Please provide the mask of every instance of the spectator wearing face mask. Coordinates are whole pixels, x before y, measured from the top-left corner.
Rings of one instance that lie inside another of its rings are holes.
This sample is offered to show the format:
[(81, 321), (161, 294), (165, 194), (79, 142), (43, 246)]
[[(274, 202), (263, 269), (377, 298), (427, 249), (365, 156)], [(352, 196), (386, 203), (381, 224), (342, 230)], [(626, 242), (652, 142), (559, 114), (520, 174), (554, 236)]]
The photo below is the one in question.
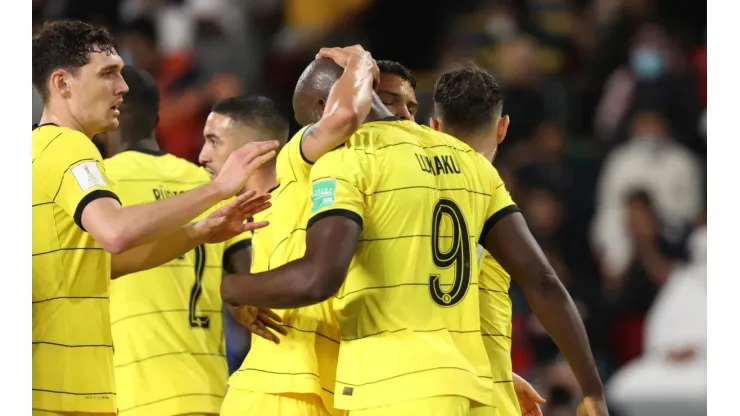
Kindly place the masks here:
[(608, 80), (596, 110), (595, 125), (596, 136), (603, 140), (614, 141), (625, 138), (629, 131), (631, 116), (644, 107), (662, 108), (669, 126), (676, 135), (675, 139), (699, 151), (698, 119), (702, 110), (696, 86), (696, 79), (690, 71), (688, 60), (676, 43), (662, 27), (655, 25), (643, 25), (632, 41), (628, 62), (613, 73)]

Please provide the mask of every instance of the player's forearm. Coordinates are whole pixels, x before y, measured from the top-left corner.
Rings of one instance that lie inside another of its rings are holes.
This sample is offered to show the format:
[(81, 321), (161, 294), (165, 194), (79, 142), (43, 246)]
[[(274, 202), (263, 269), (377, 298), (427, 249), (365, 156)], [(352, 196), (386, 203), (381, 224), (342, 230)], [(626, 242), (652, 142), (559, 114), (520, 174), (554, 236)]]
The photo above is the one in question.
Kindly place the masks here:
[(530, 281), (537, 281), (538, 285), (520, 285), (530, 307), (539, 321), (564, 355), (578, 381), (584, 395), (589, 396), (603, 396), (603, 386), (598, 373), (583, 323), (574, 303), (554, 272), (544, 272), (539, 279), (526, 279)]
[(172, 234), (201, 214), (224, 199), (223, 195), (213, 183), (208, 184), (168, 199), (158, 201), (151, 203), (123, 207), (119, 212), (114, 225), (118, 229), (119, 243), (122, 250), (127, 250)]
[(113, 254), (111, 261), (111, 276), (113, 279), (133, 273), (150, 269), (159, 266), (187, 253), (198, 245), (203, 243), (202, 237), (198, 235), (194, 228), (194, 224), (188, 224), (176, 232), (147, 244), (128, 250), (120, 254)]
[(221, 287), (221, 294), (224, 301), (233, 305), (248, 305), (266, 308), (283, 309), (302, 307), (322, 302), (327, 299), (338, 290), (338, 286), (334, 289), (325, 283), (320, 275), (323, 274), (305, 257), (266, 272), (257, 274), (230, 275), (223, 279)]
[(345, 142), (349, 136), (357, 130), (370, 111), (373, 94), (372, 60), (364, 57), (360, 57), (350, 60), (343, 74), (330, 91), (321, 120), (309, 128), (305, 135), (301, 145), (302, 154), (313, 163), (326, 153)]

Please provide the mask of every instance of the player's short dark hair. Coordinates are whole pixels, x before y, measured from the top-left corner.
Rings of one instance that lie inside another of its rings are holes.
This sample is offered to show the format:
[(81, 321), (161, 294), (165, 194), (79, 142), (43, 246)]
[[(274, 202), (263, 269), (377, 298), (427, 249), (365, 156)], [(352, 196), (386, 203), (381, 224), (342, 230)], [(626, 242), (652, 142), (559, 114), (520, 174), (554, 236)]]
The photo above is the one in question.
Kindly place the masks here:
[(130, 90), (124, 95), (123, 102), (121, 106), (121, 118), (124, 119), (127, 126), (126, 130), (135, 131), (138, 139), (147, 137), (156, 127), (158, 120), (160, 94), (154, 78), (146, 72), (138, 68), (131, 66), (125, 66), (121, 73)]
[(45, 103), (49, 97), (48, 80), (52, 72), (58, 69), (62, 69), (73, 72), (89, 63), (89, 52), (103, 52), (109, 54), (117, 54), (117, 47), (111, 34), (104, 28), (95, 26), (79, 21), (56, 21), (45, 24), (39, 33), (32, 39), (32, 82)]
[(467, 131), (474, 131), (487, 125), (500, 115), (503, 107), (503, 91), (496, 79), (485, 70), (472, 63), (467, 63), (462, 67), (445, 73), (440, 76), (436, 83), (433, 99), (438, 116), (449, 126)]
[(411, 70), (410, 70), (399, 62), (388, 60), (378, 60), (377, 64), (381, 73), (386, 73), (396, 75), (400, 77), (409, 83), (414, 90), (416, 88), (417, 82)]
[(284, 142), (287, 138), (289, 130), (289, 121), (282, 115), (278, 106), (274, 101), (269, 98), (262, 96), (239, 96), (227, 98), (216, 103), (212, 108), (212, 112), (226, 116), (239, 123), (252, 127), (264, 130), (269, 133), (274, 137)]

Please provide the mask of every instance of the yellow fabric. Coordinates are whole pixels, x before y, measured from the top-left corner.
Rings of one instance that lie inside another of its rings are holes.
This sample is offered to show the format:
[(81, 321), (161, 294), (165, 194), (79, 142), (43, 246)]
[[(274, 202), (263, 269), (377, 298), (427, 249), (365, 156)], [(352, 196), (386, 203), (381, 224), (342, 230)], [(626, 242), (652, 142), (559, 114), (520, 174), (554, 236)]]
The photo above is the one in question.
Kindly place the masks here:
[[(193, 413), (218, 414), (226, 387), (228, 375), (225, 351), (220, 290), (224, 253), (231, 247), (237, 248), (249, 239), (245, 233), (225, 243), (202, 245), (178, 259), (152, 269), (128, 275), (113, 281), (111, 291), (111, 319), (116, 351), (114, 358), (120, 416), (172, 416)], [(168, 154), (149, 154), (136, 151), (125, 151), (103, 162), (115, 189), (124, 205), (147, 203), (171, 197), (207, 183), (209, 178), (205, 170), (187, 161)], [(203, 218), (223, 204), (218, 205), (198, 218)]]
[(479, 286), (481, 314), (481, 323), (484, 345), (491, 364), (491, 371), (493, 379), (494, 404), (503, 415), (519, 415), (520, 411), (512, 379), (511, 345), (512, 327), (512, 309), (511, 300), (508, 294), (510, 283), (510, 276), (496, 260), (486, 251), (482, 247), (478, 247), (482, 252), (480, 280)]
[(115, 416), (115, 413), (99, 413), (77, 412), (53, 412), (41, 410), (33, 409), (32, 412), (32, 416)]
[[(239, 370), (232, 375), (229, 381), (230, 388), (227, 394), (227, 402), (233, 390), (241, 389), (255, 392), (278, 394), (284, 393), (311, 394), (321, 397), (326, 408), (333, 415), (338, 416), (344, 413), (333, 409), (333, 393), (339, 337), (338, 326), (329, 302), (302, 308), (276, 311), (280, 313), (288, 333), (278, 345), (258, 337), (253, 337), (250, 351)], [(305, 252), (305, 220), (304, 210), (307, 206), (309, 189), (308, 183), (311, 166), (301, 157), (300, 142), (304, 130), (301, 130), (282, 150), (277, 158), (277, 172), (279, 187), (272, 192), (272, 207), (263, 219), (271, 221), (270, 226), (255, 232), (253, 240), (253, 256), (251, 271), (255, 273), (275, 268), (303, 256)]]
[(331, 416), (324, 407), (322, 400), (314, 394), (289, 394), (281, 395), (236, 389), (231, 386), (221, 409), (221, 416)]
[(32, 279), (33, 283), (32, 314), (32, 389), (33, 409), (52, 411), (116, 412), (116, 402), (113, 363), (113, 343), (111, 335), (109, 303), (110, 255), (79, 225), (82, 211), (89, 202), (100, 197), (114, 197), (101, 162), (101, 155), (89, 138), (76, 131), (51, 125), (44, 125), (32, 131)]
[(409, 121), (367, 123), (361, 127), (344, 146), (325, 155), (311, 169), (312, 190), (309, 226), (327, 215), (342, 215), (362, 222), (363, 230), (345, 282), (333, 302), (340, 328), (342, 340), (337, 369), (335, 407), (348, 410), (366, 409), (437, 396), (459, 396), (492, 406), (491, 371), (481, 335), (476, 245), (485, 226), (492, 223), (513, 203), (497, 172), (487, 160), (457, 139)]
[(468, 398), (457, 396), (436, 396), (385, 406), (367, 409), (350, 411), (348, 416), (406, 416), (413, 415), (436, 416), (468, 416), (470, 414), (470, 402)]

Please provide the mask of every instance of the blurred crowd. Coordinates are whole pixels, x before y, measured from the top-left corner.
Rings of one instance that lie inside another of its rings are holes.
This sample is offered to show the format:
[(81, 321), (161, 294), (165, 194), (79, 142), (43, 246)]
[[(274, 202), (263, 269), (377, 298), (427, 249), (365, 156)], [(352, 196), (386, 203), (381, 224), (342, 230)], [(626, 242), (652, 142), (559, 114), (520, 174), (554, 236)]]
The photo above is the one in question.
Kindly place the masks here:
[[(706, 381), (706, 4), (653, 0), (393, 0), (33, 0), (34, 31), (48, 19), (73, 18), (107, 26), (116, 34), (124, 60), (153, 74), (163, 95), (157, 136), (164, 150), (197, 163), (205, 117), (214, 101), (240, 94), (263, 94), (277, 100), (291, 120), (291, 95), (298, 75), (320, 47), (361, 43), (378, 59), (396, 60), (413, 70), (417, 78), (418, 122), (427, 123), (431, 110), (431, 92), (440, 71), (471, 59), (496, 75), (506, 90), (504, 111), (513, 121), (495, 163), (544, 251), (579, 306), (610, 395), (627, 406), (651, 406), (678, 397), (692, 403), (704, 403)], [(547, 415), (567, 414), (579, 390), (556, 348), (530, 313), (515, 285), (511, 287), (514, 309), (513, 370), (531, 380), (548, 400)], [(41, 115), (40, 100), (34, 92), (34, 122)], [(638, 413), (659, 415), (658, 411), (644, 409)]]

